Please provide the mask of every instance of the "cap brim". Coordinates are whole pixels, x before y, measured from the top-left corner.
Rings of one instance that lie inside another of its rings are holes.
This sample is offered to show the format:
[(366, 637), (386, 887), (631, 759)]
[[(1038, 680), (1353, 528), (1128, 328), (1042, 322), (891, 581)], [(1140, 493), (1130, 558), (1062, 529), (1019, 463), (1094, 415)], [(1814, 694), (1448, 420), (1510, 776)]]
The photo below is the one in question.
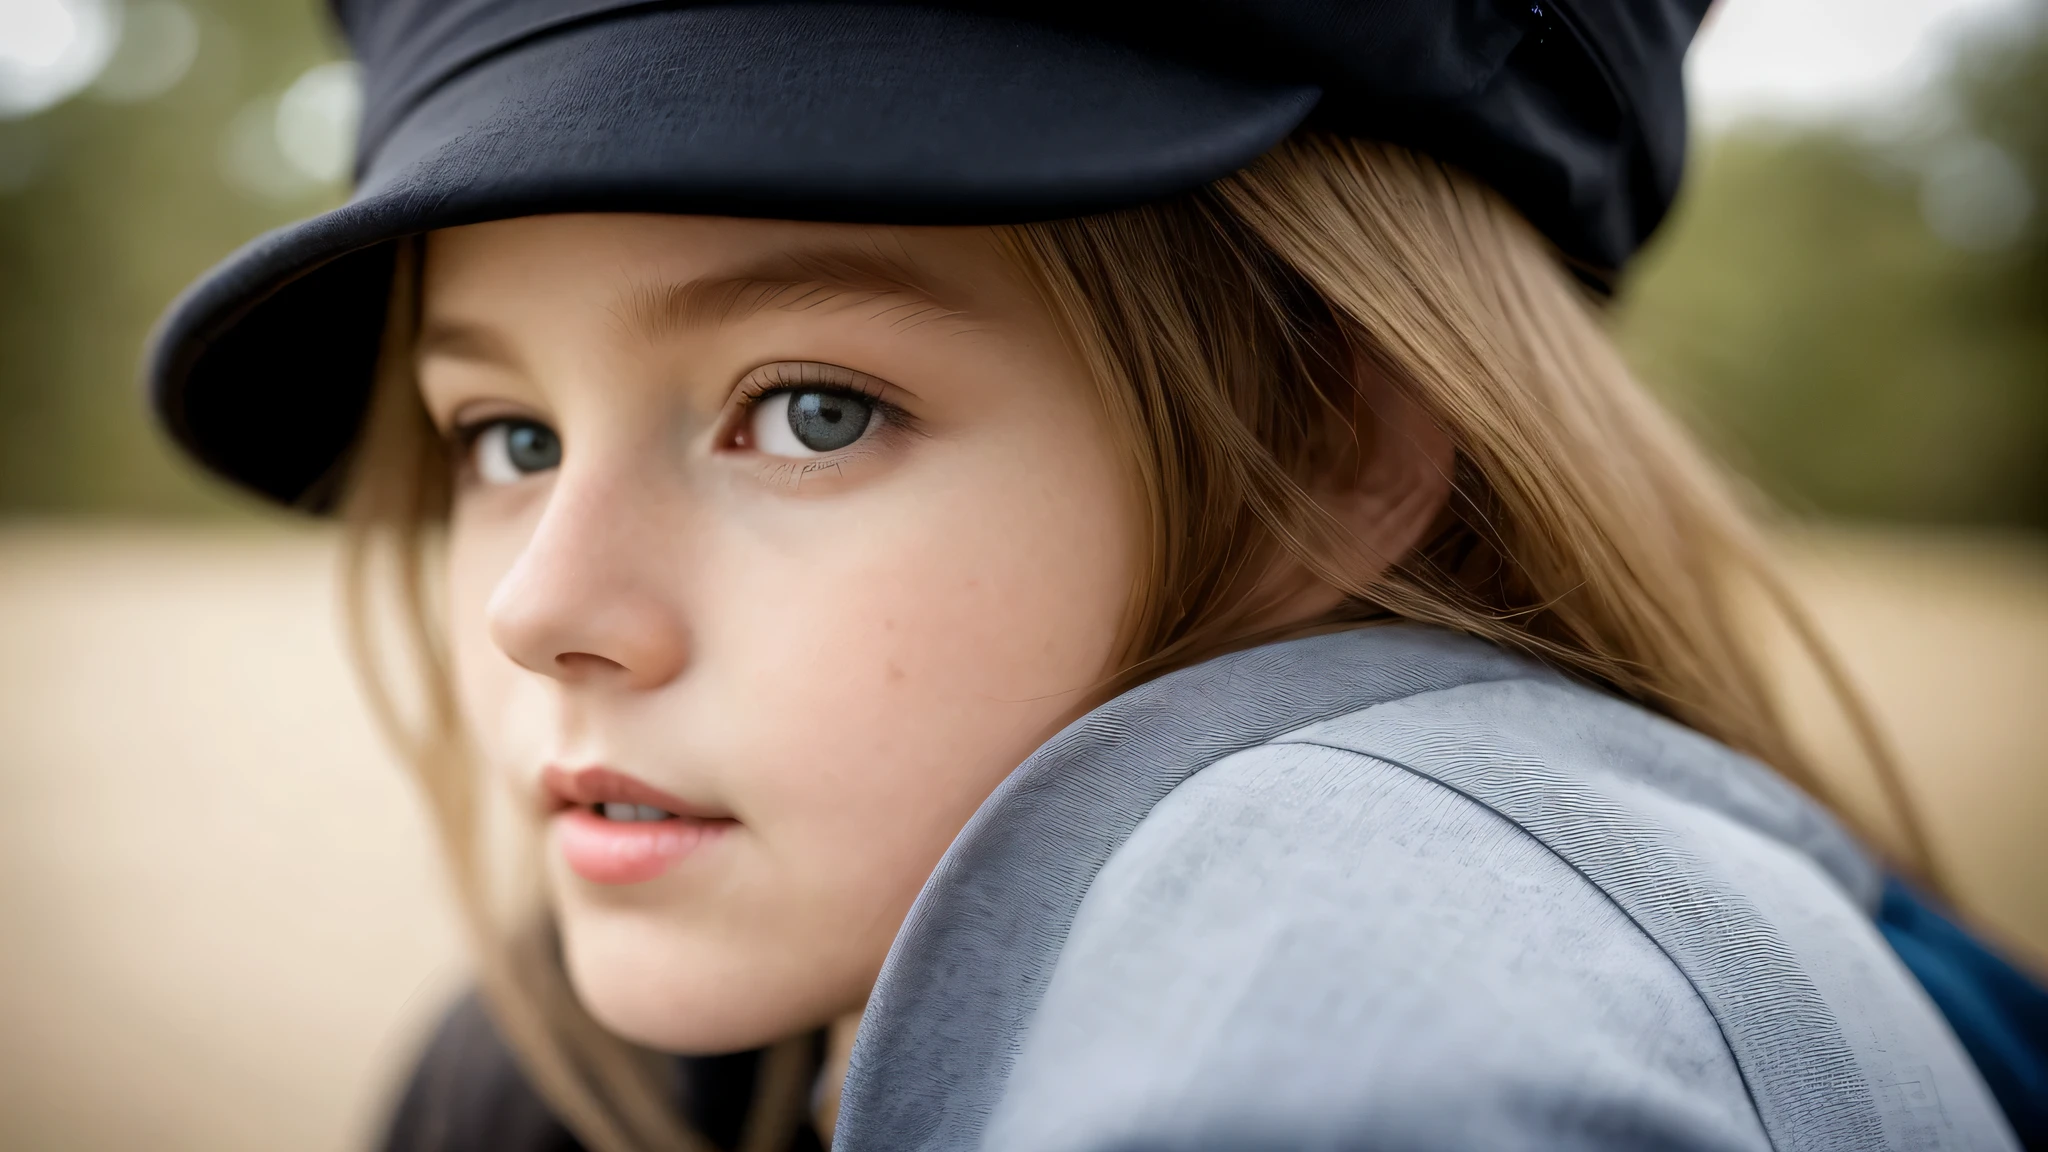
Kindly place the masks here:
[(1318, 101), (1317, 88), (1241, 82), (1109, 42), (993, 17), (905, 6), (733, 6), (645, 9), (556, 30), (479, 62), (424, 97), (375, 148), (356, 197), (343, 208), (263, 236), (232, 256), (176, 301), (156, 335), (149, 364), (153, 400), (174, 438), (208, 467), (280, 502), (320, 506), (361, 422), (382, 328), (395, 239), (444, 227), (523, 215), (584, 211), (638, 211), (885, 223), (998, 224), (1083, 215), (1187, 192), (1239, 169), (1297, 128)]

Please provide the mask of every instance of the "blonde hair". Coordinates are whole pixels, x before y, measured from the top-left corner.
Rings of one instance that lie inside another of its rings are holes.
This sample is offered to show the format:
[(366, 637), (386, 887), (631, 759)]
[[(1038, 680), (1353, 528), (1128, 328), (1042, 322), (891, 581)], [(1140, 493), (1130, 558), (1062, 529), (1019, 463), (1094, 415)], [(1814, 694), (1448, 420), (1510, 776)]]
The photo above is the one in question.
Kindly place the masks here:
[[(1097, 378), (1105, 407), (1130, 447), (1152, 526), (1151, 566), (1130, 611), (1126, 684), (1263, 637), (1251, 629), (1258, 576), (1289, 558), (1348, 597), (1317, 629), (1403, 618), (1453, 629), (1532, 655), (1753, 755), (1825, 802), (1831, 795), (1780, 715), (1755, 606), (1766, 605), (1826, 677), (1873, 759), (1905, 835), (1909, 867), (1927, 873), (1926, 848), (1876, 731), (1779, 577), (1729, 485), (1629, 375), (1587, 298), (1552, 249), (1495, 193), (1456, 170), (1396, 146), (1302, 134), (1235, 175), (1181, 199), (1114, 213), (998, 230)], [(431, 527), (447, 511), (446, 462), (410, 381), (410, 335), (417, 304), (403, 259), (376, 394), (347, 495), (349, 609), (372, 699), (427, 797), (477, 949), (479, 986), (534, 1083), (587, 1145), (602, 1152), (707, 1147), (672, 1114), (656, 1059), (607, 1033), (576, 1002), (547, 933), (493, 913), (479, 793), (424, 575)], [(1361, 364), (1381, 374), (1442, 428), (1457, 452), (1450, 507), (1429, 541), (1391, 567), (1371, 561), (1310, 495), (1307, 485), (1348, 453), (1369, 452), (1378, 428), (1353, 387)], [(418, 708), (403, 708), (382, 680), (369, 607), (380, 570), (403, 607), (409, 655), (422, 689)], [(804, 1067), (777, 1048), (746, 1147), (778, 1147), (802, 1102)]]

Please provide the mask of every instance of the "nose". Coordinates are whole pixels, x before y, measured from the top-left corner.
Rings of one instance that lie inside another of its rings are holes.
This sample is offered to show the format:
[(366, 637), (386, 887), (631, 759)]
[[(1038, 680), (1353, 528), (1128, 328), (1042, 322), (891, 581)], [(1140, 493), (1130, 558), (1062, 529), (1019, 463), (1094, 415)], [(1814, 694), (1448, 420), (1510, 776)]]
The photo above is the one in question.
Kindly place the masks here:
[(491, 640), (517, 665), (565, 683), (644, 689), (659, 687), (680, 675), (688, 661), (688, 637), (681, 600), (680, 573), (666, 562), (671, 553), (662, 543), (680, 537), (645, 497), (646, 487), (565, 473), (558, 475), (544, 512), (521, 553), (497, 585), (485, 609)]

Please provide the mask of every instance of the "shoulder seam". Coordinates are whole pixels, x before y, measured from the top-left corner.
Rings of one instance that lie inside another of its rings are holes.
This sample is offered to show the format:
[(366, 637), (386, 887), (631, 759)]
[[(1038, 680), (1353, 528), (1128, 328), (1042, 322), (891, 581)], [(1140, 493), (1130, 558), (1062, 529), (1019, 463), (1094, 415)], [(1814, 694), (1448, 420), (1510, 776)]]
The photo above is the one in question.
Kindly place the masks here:
[[(1490, 678), (1477, 678), (1455, 684), (1420, 688), (1407, 694), (1374, 701), (1361, 707), (1316, 719), (1286, 731), (1226, 752), (1198, 768), (1196, 772), (1228, 758), (1259, 747), (1289, 744), (1321, 744), (1315, 740), (1303, 738), (1299, 734), (1324, 725), (1355, 717), (1365, 716), (1387, 707), (1424, 700), (1429, 697), (1446, 695), (1467, 689), (1522, 683), (1538, 686), (1558, 686), (1560, 681), (1553, 676), (1519, 673)], [(1564, 686), (1576, 686), (1574, 682), (1565, 679)]]
[(1603, 885), (1515, 816), (1460, 787), (1393, 757), (1364, 752), (1357, 749), (1306, 738), (1281, 737), (1269, 742), (1269, 746), (1289, 745), (1318, 748), (1347, 755), (1405, 772), (1459, 797), (1468, 804), (1492, 813), (1569, 870), (1580, 882), (1600, 893), (1601, 898), (1614, 908), (1641, 937), (1650, 943), (1684, 982), (1707, 1017), (1714, 1022), (1716, 1032), (1743, 1085), (1744, 1091), (1761, 1129), (1776, 1144), (1746, 1069), (1727, 1032), (1727, 1027), (1694, 978), (1663, 943), (1636, 916)]

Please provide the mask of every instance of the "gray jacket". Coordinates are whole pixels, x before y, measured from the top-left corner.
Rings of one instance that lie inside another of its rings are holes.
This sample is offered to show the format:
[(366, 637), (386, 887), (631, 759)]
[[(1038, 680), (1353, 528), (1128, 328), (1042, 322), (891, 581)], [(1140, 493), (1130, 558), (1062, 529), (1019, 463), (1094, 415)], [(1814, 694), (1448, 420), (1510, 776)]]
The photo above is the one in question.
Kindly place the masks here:
[(1988, 1091), (1938, 1013), (1869, 922), (1881, 877), (1859, 847), (1818, 807), (1761, 766), (1691, 731), (1479, 642), (1402, 625), (1317, 637), (1233, 654), (1138, 687), (1078, 721), (1024, 762), (969, 822), (914, 904), (872, 995), (845, 1086), (834, 1152), (1096, 1152), (1353, 1149), (2009, 1149), (2017, 1146)]

